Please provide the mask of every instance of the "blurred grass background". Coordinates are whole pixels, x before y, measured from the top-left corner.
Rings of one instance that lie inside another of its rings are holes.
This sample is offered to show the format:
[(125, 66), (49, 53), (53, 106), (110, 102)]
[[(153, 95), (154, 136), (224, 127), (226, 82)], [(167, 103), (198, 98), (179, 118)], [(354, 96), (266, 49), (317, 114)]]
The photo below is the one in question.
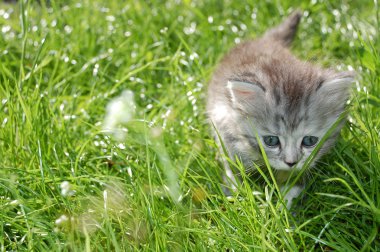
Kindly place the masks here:
[[(48, 250), (61, 251), (127, 251), (132, 250), (187, 251), (332, 251), (379, 251), (380, 197), (380, 113), (379, 8), (376, 1), (252, 1), (245, 3), (234, 1), (131, 1), (74, 0), (70, 1), (15, 1), (0, 3), (0, 207), (0, 251)], [(350, 117), (336, 146), (313, 171), (312, 180), (304, 198), (288, 212), (271, 198), (278, 193), (271, 187), (245, 183), (234, 200), (226, 200), (220, 188), (220, 165), (215, 158), (216, 150), (204, 112), (207, 83), (214, 67), (222, 55), (237, 43), (260, 35), (295, 9), (302, 9), (304, 15), (292, 50), (300, 58), (341, 70), (356, 70), (357, 76), (350, 105)], [(133, 90), (137, 107), (136, 120), (128, 126), (127, 138), (120, 143), (101, 132), (107, 104), (126, 89)]]

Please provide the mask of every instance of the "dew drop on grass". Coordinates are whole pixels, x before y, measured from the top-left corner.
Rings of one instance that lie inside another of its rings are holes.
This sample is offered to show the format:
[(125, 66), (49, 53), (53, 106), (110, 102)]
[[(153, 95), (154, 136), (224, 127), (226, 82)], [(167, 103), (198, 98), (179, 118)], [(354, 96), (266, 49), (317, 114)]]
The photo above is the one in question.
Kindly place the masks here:
[(10, 31), (11, 29), (12, 28), (8, 25), (6, 25), (2, 26), (2, 30), (1, 28), (2, 33), (6, 33)]
[(126, 149), (126, 146), (124, 144), (120, 143), (117, 145), (118, 148), (122, 150)]
[(99, 11), (103, 13), (107, 13), (111, 10), (110, 9), (106, 7), (102, 7), (98, 10), (101, 10)]
[(340, 10), (334, 9), (332, 12), (334, 16), (338, 17), (342, 14), (338, 11)]
[(180, 62), (182, 65), (189, 66), (189, 64), (186, 60), (182, 59), (180, 59)]
[(20, 201), (18, 200), (14, 200), (9, 203), (11, 205), (19, 205), (20, 203)]
[(64, 31), (68, 34), (70, 34), (73, 30), (73, 28), (71, 26), (67, 25), (64, 26)]
[(195, 61), (193, 60), (199, 58), (199, 56), (196, 52), (192, 52), (194, 53), (191, 53), (189, 57), (191, 61)]
[(132, 176), (133, 176), (131, 167), (127, 167), (127, 172), (130, 178), (132, 178)]
[(146, 107), (147, 110), (149, 110), (153, 108), (153, 105), (152, 104), (148, 104)]
[(185, 27), (183, 30), (186, 35), (190, 35), (194, 33), (195, 33), (196, 29), (197, 26), (195, 22), (192, 22), (189, 27)]
[(247, 30), (247, 26), (243, 23), (240, 24), (240, 29), (244, 31)]
[(99, 64), (96, 63), (94, 66), (93, 71), (93, 76), (97, 76), (99, 68)]
[(6, 119), (5, 117), (2, 123), (2, 127), (5, 127), (6, 123), (7, 125), (8, 120), (7, 116)]
[(368, 94), (368, 90), (366, 86), (363, 86), (363, 92), (367, 94)]
[(106, 16), (106, 20), (110, 22), (113, 22), (117, 19), (113, 16), (111, 15), (107, 15), (109, 16)]
[(69, 62), (69, 60), (70, 60), (68, 56), (64, 55), (62, 58), (65, 63)]
[(356, 89), (359, 93), (361, 91), (361, 87), (357, 82), (356, 84)]
[(286, 227), (285, 232), (290, 233), (294, 232), (294, 228), (287, 228)]
[(108, 30), (111, 34), (115, 29), (116, 28), (112, 25), (108, 25)]
[(4, 20), (5, 19), (9, 19), (10, 15), (8, 12), (5, 12), (3, 15)]
[(238, 31), (238, 27), (234, 25), (233, 26), (232, 24), (231, 29), (233, 33), (237, 33)]

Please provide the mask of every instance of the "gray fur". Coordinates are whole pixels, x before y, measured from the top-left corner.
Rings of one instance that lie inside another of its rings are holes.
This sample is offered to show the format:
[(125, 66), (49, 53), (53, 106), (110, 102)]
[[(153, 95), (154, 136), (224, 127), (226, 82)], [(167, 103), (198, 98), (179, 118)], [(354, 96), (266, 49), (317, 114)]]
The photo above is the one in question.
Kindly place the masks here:
[[(345, 104), (349, 96), (350, 85), (353, 80), (353, 72), (336, 73), (334, 70), (324, 69), (299, 60), (291, 54), (287, 47), (291, 42), (296, 31), (301, 16), (300, 12), (295, 12), (279, 26), (270, 30), (261, 38), (242, 43), (235, 47), (222, 60), (212, 77), (208, 90), (207, 111), (210, 122), (214, 125), (228, 153), (231, 158), (239, 157), (248, 170), (253, 168), (253, 162), (262, 163), (261, 156), (256, 137), (256, 131), (262, 143), (265, 135), (279, 136), (281, 144), (275, 148), (263, 145), (272, 168), (281, 172), (279, 183), (284, 182), (284, 174), (289, 174), (292, 169), (301, 169), (305, 161), (314, 148), (306, 148), (300, 144), (304, 136), (315, 136), (321, 139), (326, 132), (336, 121), (345, 108)], [(318, 155), (317, 159), (333, 145), (342, 125), (340, 124), (322, 147)], [(231, 174), (231, 170), (225, 161), (225, 167), (227, 176), (226, 181), (235, 181)], [(302, 191), (297, 189), (292, 191), (292, 196), (288, 196), (288, 204), (290, 204), (294, 191)], [(297, 164), (289, 167), (290, 162)]]

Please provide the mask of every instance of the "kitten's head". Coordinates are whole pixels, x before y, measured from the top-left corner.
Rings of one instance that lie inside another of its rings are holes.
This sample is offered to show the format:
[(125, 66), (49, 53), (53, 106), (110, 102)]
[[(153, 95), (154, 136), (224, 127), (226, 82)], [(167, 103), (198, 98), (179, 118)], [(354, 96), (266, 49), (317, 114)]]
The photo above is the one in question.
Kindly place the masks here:
[[(227, 83), (227, 88), (232, 106), (241, 116), (240, 130), (258, 152), (260, 152), (257, 142), (256, 131), (262, 143), (271, 166), (278, 170), (301, 169), (315, 147), (344, 111), (346, 102), (349, 96), (350, 85), (353, 80), (353, 72), (336, 73), (330, 70), (324, 70), (306, 63), (300, 62), (294, 58), (290, 58), (284, 61), (269, 57), (255, 65), (254, 69), (242, 68)], [(341, 128), (341, 123), (323, 144), (318, 155), (325, 153), (332, 145)]]

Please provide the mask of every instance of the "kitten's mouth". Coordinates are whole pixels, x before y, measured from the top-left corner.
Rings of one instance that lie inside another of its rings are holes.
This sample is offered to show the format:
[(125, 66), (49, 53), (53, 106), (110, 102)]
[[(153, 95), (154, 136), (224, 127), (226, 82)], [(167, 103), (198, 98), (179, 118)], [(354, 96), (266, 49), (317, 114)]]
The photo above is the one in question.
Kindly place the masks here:
[(296, 164), (292, 166), (287, 165), (279, 166), (272, 166), (274, 170), (279, 171), (288, 171), (286, 172), (296, 171), (300, 170), (300, 166), (297, 164)]
[(281, 171), (288, 172), (297, 171), (301, 170), (302, 166), (302, 163), (299, 161), (292, 163), (290, 163), (282, 161), (275, 161), (274, 163), (270, 162), (271, 167), (275, 170), (277, 171)]
[(287, 166), (289, 167), (273, 167), (275, 170), (280, 171), (291, 171), (298, 168), (294, 167), (291, 167)]

